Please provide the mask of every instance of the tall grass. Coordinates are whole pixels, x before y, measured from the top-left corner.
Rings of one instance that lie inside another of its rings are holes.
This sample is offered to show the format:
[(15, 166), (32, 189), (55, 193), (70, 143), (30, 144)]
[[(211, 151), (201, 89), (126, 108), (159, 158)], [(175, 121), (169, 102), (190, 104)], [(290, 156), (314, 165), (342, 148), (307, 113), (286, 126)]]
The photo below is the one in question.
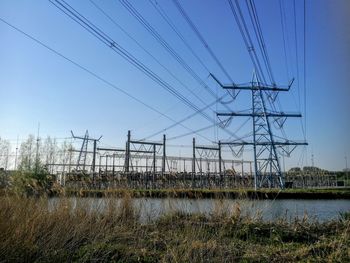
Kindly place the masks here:
[(333, 262), (350, 262), (350, 220), (345, 215), (342, 219), (323, 223), (301, 219), (291, 221), (281, 220), (274, 222), (264, 222), (258, 217), (242, 216), (238, 202), (233, 209), (225, 209), (220, 202), (217, 203), (213, 213), (209, 215), (180, 213), (175, 211), (150, 222), (140, 223), (140, 211), (135, 211), (130, 195), (126, 192), (121, 201), (111, 197), (102, 209), (92, 209), (89, 203), (60, 198), (57, 202), (49, 202), (47, 198), (36, 199), (13, 196), (0, 196), (0, 261), (9, 262), (37, 261), (64, 262), (70, 261), (87, 262), (95, 261), (146, 262), (291, 262), (299, 261)]

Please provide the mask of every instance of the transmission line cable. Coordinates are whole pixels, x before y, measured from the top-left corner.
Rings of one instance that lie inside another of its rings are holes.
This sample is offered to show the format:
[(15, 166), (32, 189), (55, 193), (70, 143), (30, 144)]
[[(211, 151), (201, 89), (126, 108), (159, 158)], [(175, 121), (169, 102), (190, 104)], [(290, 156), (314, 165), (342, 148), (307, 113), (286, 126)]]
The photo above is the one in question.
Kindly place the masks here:
[[(96, 73), (83, 66), (77, 62), (71, 59), (59, 52), (49, 46), (41, 41), (8, 22), (2, 18), (0, 16), (0, 21), (33, 41), (45, 48), (51, 52), (64, 59), (75, 66), (89, 74), (102, 82), (108, 86), (120, 92), (126, 96), (148, 108), (153, 111), (159, 114), (173, 122), (177, 122), (174, 119), (163, 113), (152, 106), (144, 102), (131, 94), (120, 88), (114, 84), (105, 79)], [(197, 133), (193, 130), (182, 124), (180, 124), (182, 127), (186, 129), (211, 142), (211, 139), (208, 138), (202, 135)]]
[[(262, 57), (272, 85), (276, 85), (273, 75), (272, 69), (269, 57), (267, 51), (260, 23), (257, 11), (254, 0), (246, 0), (247, 7), (251, 20), (256, 37), (258, 41)], [(275, 100), (272, 96), (272, 92), (265, 92), (267, 95), (269, 103), (271, 107), (274, 111), (276, 111), (276, 107), (274, 103), (272, 102)], [(282, 109), (282, 107), (278, 97), (277, 98), (278, 93), (277, 91), (275, 97), (277, 100), (280, 112)], [(279, 127), (282, 133), (285, 137), (287, 137), (283, 127)], [(278, 122), (277, 118), (275, 120)]]
[(205, 105), (207, 103), (201, 98), (190, 88), (181, 80), (158, 59), (150, 52), (137, 40), (129, 33), (109, 15), (94, 1), (93, 0), (89, 0), (94, 7), (96, 8), (106, 17), (118, 28), (125, 34), (138, 46), (154, 60), (159, 65), (167, 72), (182, 86), (201, 102)]
[[(301, 100), (300, 81), (300, 77), (299, 58), (299, 51), (298, 53), (299, 48), (298, 43), (297, 24), (296, 2), (296, 0), (293, 0), (293, 4), (294, 22), (294, 34), (295, 46), (295, 50), (296, 70), (297, 78), (298, 98), (298, 108), (301, 112)], [(304, 136), (304, 140), (306, 140), (304, 123), (302, 119), (299, 119), (301, 124), (303, 136)]]
[[(228, 0), (231, 10), (239, 29), (247, 49), (251, 59), (254, 66), (255, 72), (258, 82), (263, 83), (267, 83), (259, 58), (256, 53), (252, 39), (246, 22), (238, 0), (234, 0), (235, 5), (232, 0)], [(263, 93), (267, 96), (270, 107), (276, 112), (276, 106), (273, 101), (277, 98), (278, 107), (282, 108), (279, 100), (276, 93), (275, 97), (273, 97), (271, 92), (264, 91)], [(286, 137), (283, 127), (281, 127), (281, 131)], [(253, 9), (257, 15), (256, 9), (254, 4)], [(261, 27), (259, 22), (259, 26), (257, 27), (261, 28)], [(262, 35), (261, 29), (260, 30)]]
[(285, 21), (286, 19), (284, 11), (283, 11), (284, 9), (282, 0), (279, 0), (280, 18), (282, 32), (283, 42), (283, 48), (284, 52), (285, 62), (287, 76), (288, 80), (290, 77), (289, 60), (288, 61), (286, 42), (286, 21)]
[(295, 51), (296, 69), (297, 80), (298, 94), (298, 104), (300, 110), (301, 105), (300, 90), (300, 86), (299, 61), (298, 46), (297, 21), (296, 4), (296, 0), (293, 0), (293, 5), (294, 23), (294, 33), (295, 47)]
[[(192, 132), (188, 132), (186, 133), (172, 137), (168, 138), (167, 140), (173, 140), (188, 136), (192, 134)], [(203, 127), (197, 130), (196, 131), (196, 132), (200, 132), (211, 128), (215, 126), (216, 125), (211, 124), (211, 125)]]
[(149, 1), (156, 10), (166, 22), (173, 30), (186, 46), (191, 53), (198, 61), (207, 72), (210, 72), (209, 68), (205, 65), (201, 58), (199, 57), (191, 46), (186, 40), (185, 38), (177, 28), (165, 11), (161, 6), (158, 1), (154, 0), (149, 0)]
[(259, 19), (254, 0), (246, 0), (246, 3), (248, 11), (253, 27), (259, 46), (262, 57), (263, 58), (266, 69), (269, 76), (270, 81), (272, 85), (276, 85), (275, 80), (273, 74), (271, 65), (266, 46), (261, 27)]
[[(195, 112), (176, 122), (171, 125), (156, 132), (142, 139), (142, 140), (146, 140), (162, 133), (166, 131), (175, 127), (181, 123), (182, 123), (188, 120), (196, 115), (196, 112)], [(218, 101), (222, 99), (227, 95), (224, 95), (222, 96), (216, 100), (209, 104), (205, 107), (200, 110), (203, 111), (208, 108), (212, 106), (218, 102)]]
[[(255, 51), (254, 45), (250, 36), (250, 34), (246, 23), (238, 2), (239, 1), (232, 0), (228, 0), (228, 1), (230, 8), (240, 32), (249, 55), (253, 64), (255, 71), (256, 75), (260, 82), (266, 83), (266, 80), (264, 76), (260, 62)], [(234, 5), (232, 1), (236, 1)], [(237, 7), (237, 12), (236, 10)]]
[(203, 36), (200, 32), (197, 27), (190, 18), (181, 5), (178, 0), (173, 0), (173, 2), (182, 16), (186, 21), (187, 23), (198, 38), (206, 49), (216, 63), (224, 74), (230, 81), (233, 85), (235, 84), (234, 82), (222, 64), (209, 45)]
[[(128, 0), (118, 0), (134, 18), (153, 36), (159, 44), (161, 44), (170, 55), (189, 73), (193, 79), (195, 79), (212, 97), (216, 98), (216, 96), (212, 89), (205, 83), (185, 61), (171, 46), (146, 20), (133, 6)], [(229, 110), (228, 106), (224, 104), (222, 104), (225, 108)]]
[[(121, 56), (154, 81), (167, 91), (173, 95), (186, 105), (192, 109), (197, 112), (209, 121), (216, 125), (217, 125), (216, 120), (211, 117), (203, 112), (195, 105), (188, 99), (180, 93), (173, 87), (165, 81), (158, 75), (146, 66), (132, 55), (96, 26), (72, 7), (63, 0), (56, 0), (53, 3), (53, 0), (48, 0), (53, 4), (60, 10), (74, 21), (76, 22), (107, 46), (111, 48), (115, 52)], [(222, 128), (226, 133), (232, 136), (236, 137), (237, 136), (227, 129)]]
[[(173, 87), (140, 61), (136, 58), (107, 35), (103, 31), (98, 28), (91, 22), (82, 15), (63, 0), (62, 1), (56, 0), (48, 0), (53, 4), (65, 14), (67, 15), (89, 32), (103, 43), (109, 47), (115, 52), (121, 56), (138, 69), (158, 84), (167, 91), (178, 99), (187, 106), (195, 111), (199, 111), (198, 107)], [(211, 122), (216, 122), (212, 118), (203, 112), (198, 112), (206, 119)]]

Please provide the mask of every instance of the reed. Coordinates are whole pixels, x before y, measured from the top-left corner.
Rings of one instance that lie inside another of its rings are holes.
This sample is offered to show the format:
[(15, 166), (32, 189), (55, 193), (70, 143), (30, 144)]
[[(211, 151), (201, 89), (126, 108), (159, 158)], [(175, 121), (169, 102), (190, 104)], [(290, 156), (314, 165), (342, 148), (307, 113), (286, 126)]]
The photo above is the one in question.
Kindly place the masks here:
[(283, 262), (309, 261), (320, 262), (350, 262), (350, 220), (348, 214), (344, 214), (340, 219), (322, 223), (308, 219), (282, 220), (271, 222), (262, 221), (259, 216), (242, 216), (239, 201), (229, 209), (218, 200), (213, 213), (209, 215), (180, 213), (175, 210), (150, 222), (140, 222), (140, 212), (133, 206), (131, 194), (126, 191), (121, 199), (110, 198), (98, 207), (92, 208), (89, 199), (82, 198), (70, 199), (62, 197), (53, 202), (45, 198), (28, 198), (20, 196), (10, 195), (0, 197), (0, 261), (5, 262), (47, 262), (65, 262), (69, 261), (86, 262), (96, 261), (107, 262), (113, 261), (118, 262)]

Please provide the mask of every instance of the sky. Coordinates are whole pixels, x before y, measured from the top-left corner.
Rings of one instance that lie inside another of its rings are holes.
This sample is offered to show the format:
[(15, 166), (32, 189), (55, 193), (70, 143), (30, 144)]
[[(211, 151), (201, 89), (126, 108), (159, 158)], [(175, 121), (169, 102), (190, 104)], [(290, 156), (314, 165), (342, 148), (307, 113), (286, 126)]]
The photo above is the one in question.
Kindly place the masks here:
[[(81, 136), (87, 129), (92, 137), (103, 135), (102, 145), (121, 147), (125, 145), (127, 131), (131, 130), (132, 138), (141, 139), (160, 131), (173, 123), (159, 113), (177, 121), (193, 113), (191, 109), (111, 49), (102, 43), (65, 15), (49, 1), (1, 0), (0, 5), (0, 18), (28, 34), (92, 72), (93, 76), (0, 21), (0, 137), (15, 143), (17, 138), (24, 139), (30, 134), (36, 134), (40, 122), (40, 137), (66, 138), (70, 136), (70, 130)], [(290, 91), (279, 95), (279, 107), (284, 111), (303, 113), (303, 120), (286, 120), (285, 132), (291, 140), (307, 140), (310, 146), (297, 148), (290, 157), (285, 160), (287, 167), (312, 164), (328, 170), (342, 170), (345, 166), (345, 156), (350, 156), (349, 119), (350, 79), (350, 0), (306, 0), (306, 36), (305, 69), (306, 75), (304, 87), (304, 24), (303, 17), (304, 0), (295, 0), (296, 16), (294, 16), (294, 0), (255, 0), (256, 7), (276, 83), (286, 85), (294, 77), (293, 85)], [(213, 74), (225, 84), (230, 84), (231, 80), (225, 75), (187, 23), (171, 0), (128, 0), (134, 7), (212, 92), (211, 94), (177, 62), (127, 10), (119, 0), (98, 1), (79, 1), (65, 0), (117, 43), (173, 87), (197, 107), (201, 108), (226, 94), (208, 74)], [(180, 0), (181, 5), (235, 84), (249, 82), (252, 78), (254, 68), (227, 1), (221, 0)], [(191, 149), (182, 146), (191, 145), (192, 137), (196, 137), (198, 144), (210, 144), (214, 141), (230, 139), (229, 133), (214, 127), (200, 132), (203, 137), (192, 134), (169, 141), (169, 155), (190, 155)], [(234, 102), (226, 105), (233, 111), (247, 110), (251, 109), (249, 93), (242, 91)], [(242, 126), (236, 136), (240, 136), (251, 131), (251, 123), (244, 118), (235, 117), (227, 128), (233, 133)], [(198, 114), (183, 123), (188, 129), (195, 130), (211, 125), (208, 120)], [(159, 14), (151, 3), (157, 3), (174, 24), (185, 40), (191, 51)], [(187, 133), (187, 129), (179, 125), (164, 132), (169, 139)], [(214, 103), (211, 108), (205, 111), (210, 117), (215, 118), (215, 112), (228, 110), (219, 103)], [(239, 0), (244, 16), (249, 21), (245, 1)], [(282, 4), (285, 28), (282, 32), (280, 4)], [(95, 7), (94, 3), (113, 19), (113, 22)], [(243, 158), (251, 159), (251, 150), (247, 149)], [(160, 134), (149, 139), (156, 141), (162, 138)], [(194, 56), (191, 50), (199, 57), (200, 61)], [(296, 20), (296, 35), (293, 27)], [(100, 80), (96, 75), (112, 84)], [(133, 99), (122, 92), (127, 92)]]

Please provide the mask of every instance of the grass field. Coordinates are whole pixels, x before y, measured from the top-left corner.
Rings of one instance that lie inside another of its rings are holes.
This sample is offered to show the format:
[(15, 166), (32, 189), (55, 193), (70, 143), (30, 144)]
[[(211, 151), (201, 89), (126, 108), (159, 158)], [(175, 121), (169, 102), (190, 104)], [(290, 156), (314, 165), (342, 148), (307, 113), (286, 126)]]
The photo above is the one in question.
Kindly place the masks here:
[(131, 194), (125, 193), (122, 201), (116, 205), (114, 197), (109, 200), (107, 208), (102, 213), (77, 205), (73, 210), (72, 203), (63, 197), (59, 203), (53, 207), (48, 208), (48, 200), (44, 198), (25, 198), (12, 195), (0, 197), (0, 262), (90, 262), (94, 261), (109, 262), (294, 262), (350, 262), (350, 215), (345, 213), (339, 220), (321, 223), (305, 219), (288, 221), (265, 222), (258, 218), (243, 217), (240, 212), (240, 208), (238, 204), (230, 215), (219, 207), (209, 216), (197, 214), (193, 215), (170, 213), (150, 223), (140, 224), (139, 213), (133, 209), (131, 202)]

